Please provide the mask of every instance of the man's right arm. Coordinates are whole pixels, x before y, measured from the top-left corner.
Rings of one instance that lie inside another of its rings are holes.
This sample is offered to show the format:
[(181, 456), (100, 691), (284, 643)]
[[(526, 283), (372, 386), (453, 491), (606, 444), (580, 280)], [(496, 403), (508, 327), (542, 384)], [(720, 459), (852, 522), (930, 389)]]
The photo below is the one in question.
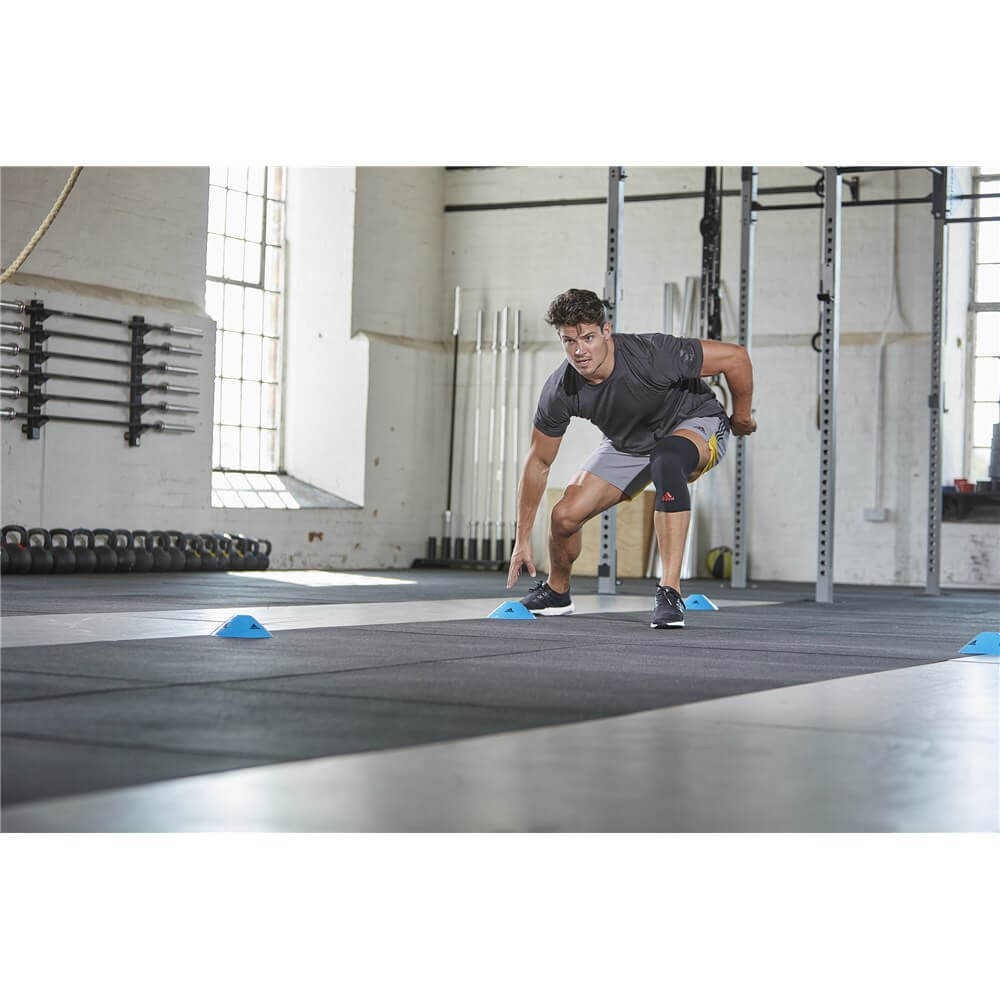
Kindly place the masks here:
[(557, 454), (562, 441), (562, 437), (550, 437), (533, 427), (531, 442), (518, 487), (517, 504), (517, 519), (515, 547), (510, 560), (507, 587), (512, 587), (525, 567), (533, 578), (536, 573), (532, 558), (531, 538), (534, 521), (547, 481), (549, 470)]

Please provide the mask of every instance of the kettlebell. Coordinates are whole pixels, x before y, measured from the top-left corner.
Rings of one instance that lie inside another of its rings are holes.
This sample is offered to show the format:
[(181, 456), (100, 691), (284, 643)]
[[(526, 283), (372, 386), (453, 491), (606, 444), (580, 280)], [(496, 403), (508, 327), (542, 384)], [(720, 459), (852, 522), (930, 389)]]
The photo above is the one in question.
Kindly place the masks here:
[(220, 569), (220, 565), (215, 546), (215, 542), (212, 534), (202, 534), (197, 536), (202, 542), (202, 569), (208, 571), (216, 571)]
[(118, 560), (116, 552), (111, 543), (114, 537), (114, 533), (107, 529), (94, 529), (93, 533), (95, 541), (102, 536), (106, 541), (94, 545), (94, 550), (97, 560), (97, 572), (113, 572), (117, 571)]
[[(28, 540), (26, 529), (17, 525), (9, 525), (0, 529), (3, 537), (5, 550), (9, 557), (9, 564), (7, 572), (15, 574), (25, 574), (31, 572), (32, 558), (27, 548)], [(17, 541), (11, 543), (7, 537), (9, 533), (17, 536)]]
[(125, 529), (115, 529), (109, 539), (114, 542), (113, 547), (117, 557), (117, 571), (122, 572), (133, 572), (136, 567), (136, 556), (132, 531)]
[(256, 544), (256, 540), (249, 537), (241, 533), (235, 534), (236, 544), (236, 548), (242, 553), (244, 562), (244, 569), (248, 571), (256, 570), (258, 562)]
[(259, 563), (258, 568), (265, 571), (269, 566), (269, 557), (272, 550), (272, 545), (269, 539), (261, 539), (257, 542), (264, 550), (258, 554)]
[(220, 533), (214, 533), (212, 537), (215, 544), (216, 554), (220, 571), (228, 571), (233, 568), (232, 563), (230, 542), (227, 535)]
[[(94, 533), (88, 529), (80, 528), (71, 530), (74, 541), (74, 553), (76, 557), (76, 572), (81, 573), (91, 573), (97, 571), (97, 558), (94, 541)], [(76, 536), (84, 536), (87, 543), (83, 546), (75, 544)]]
[[(72, 534), (68, 529), (56, 528), (49, 531), (51, 542), (51, 551), (53, 559), (53, 573), (76, 573), (77, 565), (76, 555), (73, 546)], [(54, 540), (58, 537), (66, 538), (65, 544), (55, 544)]]
[(180, 535), (186, 545), (184, 552), (185, 561), (186, 561), (185, 569), (189, 571), (200, 571), (202, 568), (202, 554), (203, 544), (200, 537), (192, 534)]
[(179, 571), (189, 569), (187, 557), (188, 555), (186, 548), (186, 536), (181, 531), (168, 530), (165, 535), (169, 542), (168, 551), (171, 561), (171, 571)]
[(151, 540), (147, 531), (141, 529), (132, 532), (133, 547), (135, 554), (134, 572), (148, 572), (154, 570), (154, 558), (151, 549)]
[[(49, 532), (42, 528), (32, 528), (27, 531), (28, 541), (28, 549), (31, 559), (31, 572), (37, 574), (47, 574), (52, 572), (54, 562), (51, 550), (51, 537)], [(34, 537), (42, 537), (42, 544), (33, 544), (30, 540)]]
[(226, 555), (228, 556), (229, 568), (230, 571), (241, 571), (245, 569), (245, 559), (243, 554), (238, 547), (236, 539), (230, 533), (225, 533), (220, 536), (221, 541), (220, 544), (224, 544)]
[(165, 532), (150, 532), (149, 537), (154, 544), (151, 550), (151, 554), (153, 558), (153, 570), (157, 572), (167, 572), (173, 569), (170, 551), (170, 541)]

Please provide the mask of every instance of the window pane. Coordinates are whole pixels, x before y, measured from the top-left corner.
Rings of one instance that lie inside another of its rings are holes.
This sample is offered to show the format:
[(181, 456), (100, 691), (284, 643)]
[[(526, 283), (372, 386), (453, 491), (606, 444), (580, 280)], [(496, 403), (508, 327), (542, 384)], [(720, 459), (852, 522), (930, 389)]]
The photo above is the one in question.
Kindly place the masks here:
[(242, 427), (241, 432), (241, 467), (245, 469), (260, 469), (260, 431), (256, 428)]
[(251, 488), (248, 479), (243, 473), (233, 472), (228, 474), (229, 483), (232, 488), (236, 490), (246, 490)]
[(277, 386), (264, 384), (262, 387), (261, 394), (261, 425), (264, 427), (275, 427)]
[(243, 280), (249, 283), (256, 284), (261, 284), (260, 269), (260, 245), (252, 242), (248, 242), (244, 244), (244, 263)]
[(284, 491), (286, 488), (279, 476), (271, 474), (266, 477), (271, 488), (278, 491)]
[(274, 337), (278, 335), (279, 327), (279, 296), (275, 293), (265, 293), (264, 328), (263, 332), (265, 336)]
[(977, 272), (976, 287), (976, 300), (980, 302), (1000, 302), (1000, 264), (979, 264), (976, 268)]
[(282, 492), (277, 495), (284, 501), (286, 508), (291, 509), (301, 509), (299, 504), (290, 493)]
[(990, 448), (992, 443), (993, 425), (1000, 421), (1000, 403), (976, 402), (973, 408), (973, 446)]
[(265, 248), (265, 279), (264, 284), (266, 289), (274, 291), (280, 291), (281, 287), (281, 268), (282, 256), (279, 250), (269, 246)]
[(267, 203), (267, 228), (266, 232), (267, 238), (266, 243), (280, 247), (282, 240), (283, 204), (279, 202), (269, 200)]
[[(218, 369), (218, 365), (221, 364), (221, 354), (217, 360), (217, 374), (214, 380), (213, 421), (217, 425), (221, 422), (221, 378)], [(225, 489), (225, 484), (221, 487)]]
[(265, 168), (261, 167), (250, 167), (248, 173), (248, 184), (247, 189), (250, 194), (255, 195), (263, 195), (265, 192)]
[[(242, 336), (239, 332), (225, 331), (223, 335), (223, 348), (221, 374), (225, 379), (240, 379), (242, 372)], [(237, 423), (240, 421), (226, 419), (225, 422)]]
[(208, 275), (219, 277), (223, 276), (223, 252), (224, 244), (223, 237), (215, 235), (210, 235), (207, 237), (206, 270)]
[(1000, 313), (977, 313), (976, 318), (976, 342), (975, 351), (977, 356), (993, 356), (1000, 355)]
[(209, 281), (206, 284), (206, 298), (205, 307), (206, 311), (215, 321), (217, 326), (221, 326), (223, 310), (223, 286), (221, 282)]
[(209, 233), (223, 234), (225, 230), (226, 193), (224, 188), (211, 186), (209, 193), (208, 226)]
[[(234, 426), (231, 428), (223, 426), (224, 435), (227, 430), (234, 429), (239, 423), (241, 395), (240, 390), (241, 384), (238, 380), (222, 379), (222, 389), (221, 424)], [(239, 468), (237, 455), (233, 461), (222, 463), (228, 467)], [(231, 446), (238, 449), (238, 436)]]
[(229, 489), (230, 485), (226, 473), (217, 471), (213, 471), (212, 476), (212, 487), (214, 490)]
[(226, 235), (242, 239), (245, 235), (246, 194), (228, 190), (226, 208)]
[(260, 290), (247, 288), (245, 292), (244, 307), (244, 329), (247, 333), (258, 334), (262, 333), (263, 309), (263, 294)]
[(971, 454), (971, 463), (970, 476), (972, 482), (985, 481), (988, 477), (988, 473), (991, 450), (987, 448), (973, 448)]
[(221, 464), (220, 437), (220, 428), (216, 425), (213, 430), (213, 451), (212, 460), (213, 466), (217, 466)]
[(228, 171), (228, 167), (210, 167), (210, 184), (225, 187), (227, 183)]
[(265, 338), (262, 343), (262, 379), (267, 382), (276, 382), (278, 373), (278, 341), (273, 339)]
[(230, 167), (228, 171), (228, 187), (238, 191), (246, 192), (247, 187), (247, 177), (248, 171), (246, 167), (237, 167), (239, 168)]
[(262, 500), (268, 508), (277, 509), (285, 509), (285, 504), (276, 493), (270, 491), (265, 493), (260, 494)]
[(223, 325), (226, 329), (237, 330), (242, 329), (243, 306), (243, 288), (237, 285), (226, 284), (225, 291), (223, 317)]
[(975, 364), (975, 378), (974, 401), (1000, 401), (1000, 359), (994, 358), (979, 358)]
[[(1000, 222), (985, 222), (977, 224), (977, 262), (982, 263), (1000, 263)], [(996, 199), (997, 212), (991, 214), (1000, 214), (1000, 199)]]
[[(991, 204), (994, 207), (999, 199), (988, 198), (990, 199), (982, 199), (977, 201), (977, 214), (990, 216), (995, 215), (1000, 213), (990, 208)], [(978, 187), (978, 193), (988, 194), (987, 193), (995, 194), (1000, 193), (1000, 181), (982, 181)]]
[(220, 430), (221, 455), (219, 464), (225, 468), (239, 468), (239, 428), (222, 426)]
[(225, 242), (224, 278), (242, 282), (244, 271), (244, 241), (226, 237)]
[[(259, 380), (261, 371), (262, 338), (258, 336), (246, 335), (243, 342), (243, 355), (242, 378), (252, 380)], [(256, 416), (252, 422), (257, 423)]]
[(248, 197), (247, 201), (246, 230), (246, 238), (254, 241), (263, 242), (263, 199), (258, 197)]
[(268, 188), (267, 197), (284, 200), (284, 187), (285, 179), (284, 168), (280, 167), (269, 167), (267, 172), (268, 174)]
[(250, 487), (259, 491), (271, 491), (270, 485), (266, 476), (259, 473), (254, 473), (247, 476)]
[(242, 397), (241, 424), (253, 427), (259, 427), (260, 401), (260, 383), (253, 381), (244, 381), (242, 387)]
[(215, 371), (216, 378), (221, 377), (222, 373), (223, 343), (223, 331), (221, 327), (218, 327), (216, 333)]
[(277, 436), (275, 430), (263, 430), (260, 432), (261, 442), (261, 463), (260, 468), (265, 469), (277, 469)]
[(240, 499), (238, 494), (233, 491), (219, 491), (218, 494), (223, 506), (227, 508), (244, 508), (246, 505)]

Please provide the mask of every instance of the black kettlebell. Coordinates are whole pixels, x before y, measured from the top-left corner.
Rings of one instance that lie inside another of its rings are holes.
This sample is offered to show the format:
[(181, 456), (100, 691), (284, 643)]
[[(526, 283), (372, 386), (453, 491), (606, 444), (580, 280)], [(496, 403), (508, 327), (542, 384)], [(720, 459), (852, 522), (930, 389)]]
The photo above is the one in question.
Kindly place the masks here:
[(154, 558), (151, 549), (151, 540), (147, 531), (141, 529), (132, 532), (133, 549), (135, 554), (134, 572), (151, 572), (154, 568)]
[(202, 569), (208, 571), (216, 571), (220, 569), (220, 565), (215, 546), (214, 537), (210, 534), (201, 534), (197, 536), (202, 542)]
[(229, 564), (229, 571), (243, 571), (245, 568), (245, 559), (243, 554), (238, 547), (236, 539), (230, 533), (225, 533), (220, 536), (221, 542), (219, 543), (224, 545)]
[[(51, 542), (51, 551), (53, 559), (53, 573), (71, 573), (76, 572), (77, 568), (76, 554), (73, 545), (72, 533), (68, 529), (56, 528), (49, 531)], [(66, 539), (65, 544), (55, 544), (56, 537), (62, 537)]]
[(170, 541), (165, 532), (149, 532), (149, 538), (154, 543), (151, 552), (153, 559), (153, 571), (158, 572), (165, 572), (172, 571), (173, 567), (170, 551)]
[[(28, 543), (28, 549), (31, 559), (31, 573), (36, 574), (47, 574), (52, 572), (54, 563), (51, 551), (51, 538), (49, 532), (42, 528), (32, 528), (27, 531)], [(30, 540), (34, 537), (42, 537), (42, 544), (33, 544)]]
[(244, 569), (248, 571), (256, 570), (258, 567), (258, 558), (257, 553), (256, 540), (241, 533), (235, 535), (235, 546), (242, 553), (244, 562)]
[(269, 559), (272, 549), (272, 545), (269, 539), (259, 539), (258, 544), (264, 551), (258, 550), (258, 555), (259, 563), (258, 568), (265, 571), (269, 566)]
[(212, 537), (214, 541), (220, 571), (228, 571), (233, 568), (231, 554), (231, 545), (228, 536), (222, 533), (214, 533)]
[(164, 533), (169, 542), (168, 551), (171, 561), (171, 571), (180, 571), (189, 569), (188, 562), (188, 552), (186, 546), (186, 537), (182, 531), (169, 530)]
[[(71, 530), (74, 541), (74, 552), (76, 559), (76, 572), (81, 573), (91, 573), (97, 571), (97, 556), (95, 550), (95, 544), (94, 533), (88, 529), (79, 528)], [(87, 544), (81, 546), (75, 543), (77, 536), (84, 536)]]
[(10, 558), (7, 550), (5, 540), (0, 543), (0, 574), (5, 575), (10, 572)]
[(111, 535), (111, 539), (117, 558), (117, 572), (133, 572), (136, 567), (136, 556), (132, 531), (125, 529), (115, 529)]
[[(97, 560), (97, 572), (113, 572), (117, 571), (118, 560), (116, 552), (112, 545), (114, 534), (108, 529), (94, 529), (94, 537), (95, 541), (94, 550)], [(96, 541), (102, 536), (106, 540), (102, 543)]]
[(200, 537), (192, 534), (181, 536), (186, 545), (184, 553), (186, 563), (185, 569), (189, 571), (200, 571), (202, 568), (202, 554), (203, 544)]
[[(9, 557), (9, 564), (7, 572), (14, 574), (26, 574), (31, 572), (32, 564), (32, 557), (27, 547), (28, 543), (28, 536), (25, 528), (17, 525), (9, 525), (0, 529), (3, 537), (5, 550)], [(8, 534), (13, 534), (17, 536), (17, 540), (12, 544), (8, 539)]]

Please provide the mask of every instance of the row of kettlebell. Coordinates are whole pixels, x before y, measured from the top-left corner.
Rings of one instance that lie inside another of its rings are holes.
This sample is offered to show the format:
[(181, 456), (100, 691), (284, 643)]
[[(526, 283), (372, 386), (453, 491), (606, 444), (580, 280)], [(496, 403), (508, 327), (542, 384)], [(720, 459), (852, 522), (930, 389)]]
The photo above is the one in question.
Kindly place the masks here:
[(0, 529), (3, 573), (29, 574), (59, 573), (266, 570), (272, 548), (270, 541), (232, 533), (188, 533), (172, 531), (42, 528), (26, 529), (17, 525), (8, 525)]

